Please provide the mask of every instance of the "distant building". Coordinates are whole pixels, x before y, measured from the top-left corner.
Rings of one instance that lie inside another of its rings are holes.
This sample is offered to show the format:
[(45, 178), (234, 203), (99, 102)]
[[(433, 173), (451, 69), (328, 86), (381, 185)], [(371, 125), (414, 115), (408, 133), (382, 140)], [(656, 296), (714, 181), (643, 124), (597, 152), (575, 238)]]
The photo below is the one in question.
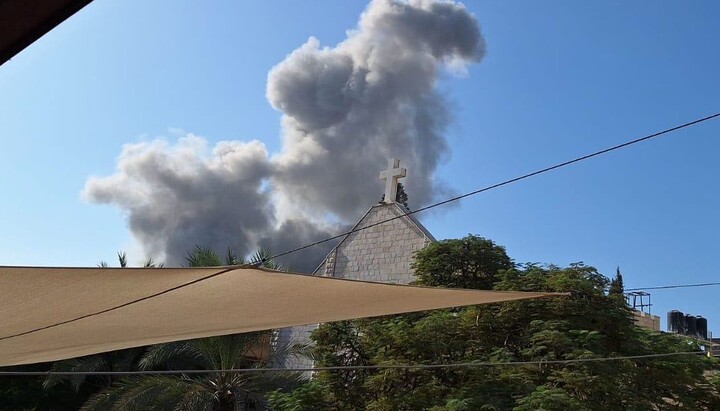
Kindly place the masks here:
[(652, 315), (650, 311), (652, 305), (651, 300), (651, 296), (649, 293), (642, 291), (635, 291), (624, 294), (628, 304), (633, 310), (633, 317), (634, 321), (637, 326), (657, 332), (661, 332), (660, 317), (655, 315)]
[(716, 357), (720, 356), (720, 338), (710, 338), (710, 354), (715, 357)]

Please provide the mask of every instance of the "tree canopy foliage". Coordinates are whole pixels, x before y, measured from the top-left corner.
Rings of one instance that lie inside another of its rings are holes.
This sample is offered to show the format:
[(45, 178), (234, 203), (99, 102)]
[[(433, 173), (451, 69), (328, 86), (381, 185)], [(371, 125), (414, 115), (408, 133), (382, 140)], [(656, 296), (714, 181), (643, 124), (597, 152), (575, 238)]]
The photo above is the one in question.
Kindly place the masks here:
[(418, 283), (423, 285), (459, 288), (484, 289), (492, 289), (493, 284), (497, 279), (498, 272), (512, 268), (513, 263), (506, 253), (505, 249), (489, 240), (475, 235), (469, 235), (461, 239), (439, 241), (417, 252), (411, 268), (418, 279)]
[(622, 296), (624, 293), (624, 287), (623, 278), (619, 268), (618, 266), (615, 277), (611, 280), (609, 290), (609, 295), (617, 295)]
[[(501, 246), (473, 235), (461, 239), (438, 242), (417, 253), (414, 265), (419, 284), (439, 286), (502, 290), (564, 292), (568, 296), (510, 302), (464, 308), (323, 324), (313, 334), (318, 366), (342, 366), (398, 364), (447, 364), (471, 362), (500, 362), (567, 360), (680, 352), (700, 351), (695, 341), (673, 335), (648, 331), (634, 325), (632, 313), (622, 298), (610, 298), (607, 293), (611, 281), (592, 267), (579, 263), (564, 267), (532, 264), (514, 265)], [(716, 360), (700, 355), (678, 355), (670, 357), (558, 364), (554, 363), (424, 369), (371, 369), (318, 372), (313, 381), (294, 391), (273, 393), (270, 404), (276, 410), (360, 409), (373, 410), (561, 410), (609, 410), (720, 409), (719, 386), (705, 375), (716, 368)]]
[[(89, 377), (3, 379), (0, 385), (2, 409), (70, 410), (84, 405), (87, 410), (194, 409), (227, 410), (265, 404), (267, 390), (284, 387), (271, 393), (267, 406), (276, 410), (496, 410), (720, 410), (720, 379), (716, 360), (702, 355), (691, 355), (568, 363), (554, 361), (691, 352), (703, 354), (695, 339), (637, 328), (623, 295), (623, 281), (619, 268), (612, 281), (584, 263), (562, 266), (514, 263), (501, 246), (481, 237), (470, 235), (465, 238), (434, 243), (417, 253), (413, 266), (419, 285), (525, 291), (563, 292), (564, 296), (322, 324), (313, 334), (313, 355), (319, 366), (487, 363), (481, 366), (413, 369), (362, 369), (316, 372), (314, 379), (297, 387), (297, 373), (247, 375), (224, 373), (123, 378)], [(253, 361), (251, 353), (272, 335), (267, 332), (195, 340), (135, 348), (24, 368), (38, 370), (217, 369), (272, 364), (272, 352)], [(243, 264), (244, 259), (229, 251), (223, 259), (207, 248), (198, 247), (187, 255), (188, 266)], [(276, 354), (304, 355), (307, 347), (270, 347)], [(250, 258), (272, 268), (269, 250), (261, 250)], [(128, 265), (124, 253), (117, 254), (121, 266)]]
[[(402, 205), (406, 210), (410, 210), (408, 203), (409, 198), (403, 184), (398, 182), (397, 185), (397, 191), (396, 195), (395, 202)], [(383, 194), (379, 203), (384, 203), (385, 199), (385, 194)]]

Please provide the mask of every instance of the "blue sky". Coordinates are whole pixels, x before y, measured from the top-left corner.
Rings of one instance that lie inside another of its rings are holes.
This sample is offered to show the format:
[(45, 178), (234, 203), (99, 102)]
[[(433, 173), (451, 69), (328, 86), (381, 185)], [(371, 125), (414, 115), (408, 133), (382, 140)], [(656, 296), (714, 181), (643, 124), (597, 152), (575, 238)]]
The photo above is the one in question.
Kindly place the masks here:
[[(354, 27), (366, 3), (361, 1), (253, 2), (129, 1), (97, 0), (0, 68), (0, 265), (94, 265), (100, 260), (112, 260), (117, 249), (129, 250), (133, 263), (141, 259), (128, 231), (122, 211), (83, 202), (79, 195), (88, 177), (111, 175), (122, 145), (161, 136), (173, 139), (172, 128), (200, 134), (210, 141), (260, 139), (272, 153), (280, 149), (280, 113), (272, 109), (265, 98), (267, 72), (312, 35), (323, 45), (334, 46)], [(716, 42), (720, 35), (720, 4), (713, 2), (600, 2), (494, 2), (467, 2), (481, 24), (489, 48), (483, 62), (469, 67), (467, 77), (443, 76), (439, 86), (451, 103), (453, 121), (446, 134), (452, 153), (436, 175), (462, 193), (720, 110), (720, 55)], [(439, 239), (476, 233), (502, 244), (516, 261), (566, 264), (582, 260), (610, 276), (620, 265), (628, 287), (718, 281), (715, 265), (720, 227), (717, 154), (720, 148), (720, 119), (558, 171), (465, 200), (460, 205), (428, 213), (420, 218)], [(653, 311), (662, 315), (671, 308), (709, 317), (710, 328), (720, 333), (720, 308), (713, 302), (719, 288), (653, 291)]]

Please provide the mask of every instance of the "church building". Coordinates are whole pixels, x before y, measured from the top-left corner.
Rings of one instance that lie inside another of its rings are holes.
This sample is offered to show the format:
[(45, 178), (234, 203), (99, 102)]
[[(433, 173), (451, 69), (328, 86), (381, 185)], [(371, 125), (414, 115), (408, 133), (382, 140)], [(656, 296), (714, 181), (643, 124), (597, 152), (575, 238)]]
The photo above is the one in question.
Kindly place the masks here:
[[(382, 202), (371, 207), (360, 219), (351, 232), (363, 227), (370, 227), (347, 235), (333, 248), (312, 274), (331, 277), (356, 280), (402, 284), (408, 284), (415, 280), (411, 267), (414, 253), (435, 240), (425, 227), (412, 215), (404, 215), (409, 210), (397, 202), (398, 180), (406, 176), (406, 169), (399, 167), (399, 159), (391, 159), (387, 170), (380, 173), (380, 180), (385, 181), (385, 194)], [(286, 344), (293, 341), (310, 343), (310, 333), (317, 328), (319, 324), (308, 325), (281, 329), (277, 337), (277, 343)], [(308, 359), (287, 358), (284, 365), (289, 368), (312, 368), (312, 361)], [(376, 223), (389, 219), (393, 220), (381, 224)]]

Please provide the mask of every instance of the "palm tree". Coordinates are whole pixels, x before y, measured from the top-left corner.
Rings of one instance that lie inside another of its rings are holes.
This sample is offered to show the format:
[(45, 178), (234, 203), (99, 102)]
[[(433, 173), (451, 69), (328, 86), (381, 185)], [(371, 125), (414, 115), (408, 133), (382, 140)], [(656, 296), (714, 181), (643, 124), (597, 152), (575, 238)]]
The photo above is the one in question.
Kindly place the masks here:
[[(137, 369), (138, 364), (148, 347), (137, 347), (69, 359), (54, 362), (50, 368), (50, 372), (86, 372), (109, 371), (129, 371)], [(95, 391), (111, 386), (117, 379), (110, 376), (100, 376), (89, 378), (85, 375), (79, 374), (78, 375), (66, 376), (48, 375), (43, 381), (43, 388), (49, 390), (61, 384), (68, 382), (75, 392), (79, 393), (83, 387)], [(128, 265), (127, 253), (120, 250), (117, 254), (119, 266), (125, 269)], [(163, 263), (156, 264), (150, 257), (144, 264), (145, 268), (162, 267)], [(102, 260), (97, 267), (107, 268), (108, 264)]]
[[(166, 375), (145, 375), (118, 380), (102, 391), (91, 396), (82, 409), (90, 411), (163, 409), (174, 410), (213, 410), (220, 411), (252, 409), (262, 405), (266, 393), (279, 388), (289, 388), (303, 381), (303, 374), (295, 372), (239, 372), (227, 371), (217, 372), (212, 370), (229, 370), (241, 368), (263, 368), (279, 363), (278, 358), (310, 356), (310, 347), (295, 343), (283, 346), (274, 341), (275, 332), (271, 331), (257, 332), (214, 337), (161, 344), (150, 347), (142, 356), (138, 363), (140, 370), (207, 370), (207, 373), (189, 373)], [(186, 256), (187, 267), (230, 265), (243, 264), (245, 260), (229, 249), (223, 261), (211, 248), (198, 246)], [(270, 261), (270, 249), (260, 249), (251, 257), (253, 261), (261, 261), (263, 267), (271, 269), (282, 269), (283, 267)]]
[(257, 250), (246, 259), (240, 256), (229, 247), (223, 259), (209, 247), (196, 245), (192, 252), (188, 252), (185, 258), (187, 267), (208, 267), (225, 265), (229, 266), (234, 265), (252, 264), (257, 265), (263, 268), (280, 271), (290, 271), (292, 268), (276, 262), (272, 259), (273, 253), (271, 249), (266, 247), (262, 247)]
[[(127, 349), (108, 352), (54, 362), (49, 370), (52, 372), (87, 372), (110, 371), (129, 371), (137, 369), (140, 360), (148, 347), (137, 347)], [(75, 392), (80, 392), (83, 387), (86, 387), (93, 391), (106, 388), (112, 385), (118, 379), (111, 376), (101, 376), (89, 377), (81, 374), (69, 376), (51, 375), (46, 376), (43, 382), (43, 388), (49, 390), (63, 383), (68, 382)]]
[(208, 247), (196, 245), (194, 250), (192, 252), (188, 251), (185, 258), (187, 267), (209, 267), (227, 265), (236, 265), (243, 264), (244, 260), (238, 258), (235, 253), (234, 254), (230, 248), (228, 248), (226, 257), (224, 262), (216, 252)]
[(292, 271), (292, 267), (287, 266), (276, 262), (272, 259), (273, 254), (272, 249), (265, 247), (261, 247), (250, 256), (249, 262), (257, 264), (258, 262), (260, 267), (272, 270), (281, 271)]
[(265, 331), (175, 342), (151, 346), (139, 362), (141, 370), (208, 370), (208, 373), (164, 375), (145, 375), (121, 380), (105, 390), (92, 396), (81, 409), (89, 411), (163, 409), (174, 410), (208, 410), (219, 411), (242, 410), (257, 408), (263, 403), (265, 394), (279, 388), (291, 388), (303, 381), (302, 374), (294, 372), (234, 372), (230, 371), (216, 372), (211, 370), (228, 370), (242, 368), (262, 368), (274, 363), (277, 356), (302, 355), (308, 352), (308, 346), (293, 345), (285, 347), (269, 344), (272, 335), (272, 331)]
[[(125, 251), (119, 251), (117, 254), (119, 262), (119, 266), (122, 268), (126, 268), (128, 264), (127, 255)], [(145, 268), (162, 268), (164, 265), (164, 263), (156, 263), (152, 257), (149, 257), (142, 266)], [(106, 261), (101, 261), (96, 265), (101, 268), (108, 268), (109, 266)]]

